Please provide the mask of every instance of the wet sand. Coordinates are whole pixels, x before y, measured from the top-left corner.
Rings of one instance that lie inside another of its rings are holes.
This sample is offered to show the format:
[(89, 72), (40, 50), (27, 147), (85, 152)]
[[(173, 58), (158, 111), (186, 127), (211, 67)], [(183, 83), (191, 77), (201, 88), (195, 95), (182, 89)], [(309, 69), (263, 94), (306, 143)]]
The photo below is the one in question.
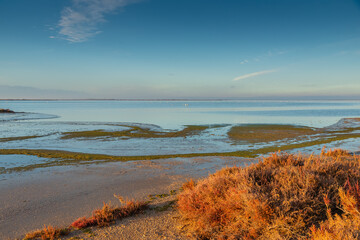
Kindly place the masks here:
[(82, 216), (89, 216), (94, 209), (101, 207), (103, 202), (112, 202), (117, 204), (114, 194), (120, 195), (126, 198), (133, 198), (146, 201), (149, 194), (158, 194), (167, 193), (171, 190), (178, 189), (186, 179), (203, 177), (225, 166), (244, 166), (251, 163), (254, 159), (247, 159), (236, 157), (200, 157), (198, 158), (182, 158), (145, 161), (121, 162), (73, 167), (57, 167), (41, 169), (28, 172), (0, 175), (0, 239), (8, 239), (21, 238), (26, 232), (41, 228), (44, 224), (62, 227), (68, 226), (74, 220)]

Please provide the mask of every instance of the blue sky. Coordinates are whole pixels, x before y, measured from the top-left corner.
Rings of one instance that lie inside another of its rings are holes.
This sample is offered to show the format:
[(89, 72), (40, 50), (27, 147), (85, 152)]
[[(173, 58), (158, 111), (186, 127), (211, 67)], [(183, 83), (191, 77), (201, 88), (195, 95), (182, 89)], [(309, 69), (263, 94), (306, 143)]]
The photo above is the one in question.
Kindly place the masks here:
[(0, 0), (0, 98), (176, 98), (360, 98), (360, 0), (355, 0), (222, 0), (29, 0)]

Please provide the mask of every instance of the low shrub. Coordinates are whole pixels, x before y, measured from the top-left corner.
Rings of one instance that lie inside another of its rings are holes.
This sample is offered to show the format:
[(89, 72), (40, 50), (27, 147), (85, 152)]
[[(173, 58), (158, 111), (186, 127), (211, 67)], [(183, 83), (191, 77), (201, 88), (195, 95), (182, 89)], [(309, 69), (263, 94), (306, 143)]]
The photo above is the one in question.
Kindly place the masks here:
[(92, 216), (88, 218), (84, 217), (78, 219), (71, 224), (71, 227), (78, 228), (76, 229), (81, 229), (92, 226), (100, 226), (98, 227), (108, 226), (112, 222), (117, 219), (121, 219), (130, 216), (139, 212), (145, 209), (149, 205), (145, 202), (141, 202), (132, 200), (130, 201), (124, 201), (123, 206), (119, 207), (112, 207), (110, 203), (109, 204), (105, 203), (101, 209), (97, 209), (93, 212)]
[(119, 199), (123, 206), (117, 207), (112, 207), (110, 203), (104, 203), (103, 207), (99, 209), (94, 210), (92, 216), (88, 218), (84, 217), (78, 219), (71, 224), (69, 228), (55, 228), (51, 226), (44, 226), (43, 230), (38, 230), (31, 232), (27, 233), (24, 239), (27, 240), (39, 240), (37, 239), (46, 240), (51, 240), (58, 239), (62, 236), (66, 235), (75, 229), (82, 229), (93, 226), (97, 226), (101, 227), (108, 226), (112, 222), (116, 220), (131, 216), (144, 210), (149, 206), (147, 202), (131, 200), (126, 202), (122, 197), (115, 195), (115, 197)]
[(69, 230), (68, 228), (62, 228), (64, 229), (56, 228), (52, 227), (51, 225), (47, 226), (45, 225), (43, 229), (41, 230), (37, 230), (26, 234), (24, 240), (36, 239), (47, 240), (52, 240), (57, 239), (60, 237), (68, 234)]
[[(184, 184), (183, 191), (178, 197), (178, 202), (177, 206), (182, 216), (184, 227), (190, 235), (198, 239), (325, 239), (320, 237), (330, 235), (339, 231), (350, 236), (356, 237), (359, 233), (360, 221), (355, 221), (359, 216), (360, 197), (358, 183), (360, 179), (360, 158), (342, 150), (330, 150), (319, 155), (290, 154), (282, 152), (277, 152), (246, 168), (236, 167), (225, 168), (196, 183), (192, 182)], [(338, 239), (353, 239), (351, 238), (342, 238)]]

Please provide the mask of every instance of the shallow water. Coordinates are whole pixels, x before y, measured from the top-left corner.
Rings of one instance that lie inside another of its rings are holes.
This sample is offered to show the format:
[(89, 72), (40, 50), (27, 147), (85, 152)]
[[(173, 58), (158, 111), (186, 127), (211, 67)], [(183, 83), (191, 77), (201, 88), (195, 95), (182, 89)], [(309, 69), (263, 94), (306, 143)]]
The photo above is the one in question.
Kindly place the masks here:
[(36, 156), (24, 155), (19, 155), (13, 154), (15, 155), (0, 155), (0, 174), (1, 172), (1, 171), (6, 169), (7, 168), (12, 168), (25, 166), (37, 163), (43, 163), (49, 161), (49, 159), (45, 158), (41, 158)]
[[(226, 134), (232, 125), (250, 123), (292, 124), (315, 127), (324, 127), (334, 124), (343, 118), (354, 117), (360, 117), (360, 101), (0, 101), (0, 108), (6, 108), (19, 112), (26, 112), (15, 114), (0, 114), (0, 138), (28, 136), (42, 136), (35, 138), (0, 142), (0, 148), (23, 149), (49, 149), (115, 155), (147, 155), (220, 152), (243, 150), (250, 148), (259, 148), (267, 145), (266, 143), (253, 145), (244, 143), (235, 145), (228, 139)], [(162, 138), (100, 139), (61, 139), (62, 133), (66, 132), (95, 130), (120, 131), (128, 128), (117, 125), (121, 123), (138, 126), (158, 131), (166, 129), (180, 129), (187, 125), (229, 124), (216, 128), (210, 128), (197, 135), (187, 137), (167, 138)], [(7, 160), (3, 156), (0, 160), (0, 167), (7, 168), (13, 165), (40, 162), (44, 159), (33, 158), (30, 162), (27, 157)], [(339, 145), (352, 151), (359, 151), (358, 140), (348, 140), (341, 143), (328, 144), (331, 146)], [(319, 147), (306, 148), (307, 151), (315, 150)]]
[[(8, 108), (18, 112), (28, 112), (55, 115), (60, 116), (52, 121), (95, 122), (133, 122), (158, 125), (164, 128), (178, 128), (183, 125), (216, 124), (262, 123), (285, 123), (321, 127), (329, 125), (345, 117), (355, 117), (360, 116), (360, 101), (0, 101), (0, 108)], [(6, 115), (0, 115), (1, 120)]]

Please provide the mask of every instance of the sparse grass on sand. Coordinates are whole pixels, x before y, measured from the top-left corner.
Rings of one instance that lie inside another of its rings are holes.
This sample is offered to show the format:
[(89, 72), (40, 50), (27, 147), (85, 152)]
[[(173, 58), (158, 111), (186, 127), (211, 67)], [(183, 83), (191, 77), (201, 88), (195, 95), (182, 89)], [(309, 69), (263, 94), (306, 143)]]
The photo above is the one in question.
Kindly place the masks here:
[(71, 224), (71, 226), (77, 229), (81, 229), (92, 226), (97, 226), (102, 227), (107, 226), (115, 220), (124, 218), (135, 214), (145, 209), (149, 205), (145, 202), (129, 201), (123, 201), (122, 198), (118, 198), (125, 204), (121, 207), (112, 207), (110, 203), (104, 203), (102, 208), (94, 211), (92, 216), (88, 218), (84, 217), (78, 219)]
[(184, 228), (189, 235), (197, 239), (291, 239), (359, 239), (360, 233), (360, 188), (358, 183), (360, 179), (360, 157), (352, 155), (342, 150), (331, 150), (320, 155), (305, 156), (300, 154), (274, 153), (257, 163), (246, 168), (236, 167), (225, 168), (196, 183), (192, 180), (184, 184), (183, 191), (178, 197), (178, 208), (182, 216)]
[(68, 228), (59, 229), (61, 228), (55, 228), (52, 226), (51, 225), (47, 226), (45, 225), (43, 229), (34, 231), (26, 234), (24, 240), (38, 239), (45, 240), (49, 240), (58, 239), (59, 237), (67, 235), (70, 231), (70, 229)]
[(82, 229), (95, 226), (102, 227), (109, 225), (116, 220), (119, 220), (131, 216), (140, 212), (146, 209), (149, 203), (145, 202), (141, 202), (132, 200), (128, 201), (124, 201), (121, 197), (114, 195), (119, 199), (122, 204), (122, 207), (114, 207), (109, 203), (104, 203), (102, 208), (94, 210), (92, 216), (87, 218), (85, 217), (80, 218), (73, 222), (69, 227), (63, 228), (55, 228), (51, 226), (46, 226), (42, 229), (27, 233), (24, 240), (35, 240), (39, 239), (44, 240), (49, 240), (58, 239), (62, 236), (68, 235), (71, 232), (77, 229)]

